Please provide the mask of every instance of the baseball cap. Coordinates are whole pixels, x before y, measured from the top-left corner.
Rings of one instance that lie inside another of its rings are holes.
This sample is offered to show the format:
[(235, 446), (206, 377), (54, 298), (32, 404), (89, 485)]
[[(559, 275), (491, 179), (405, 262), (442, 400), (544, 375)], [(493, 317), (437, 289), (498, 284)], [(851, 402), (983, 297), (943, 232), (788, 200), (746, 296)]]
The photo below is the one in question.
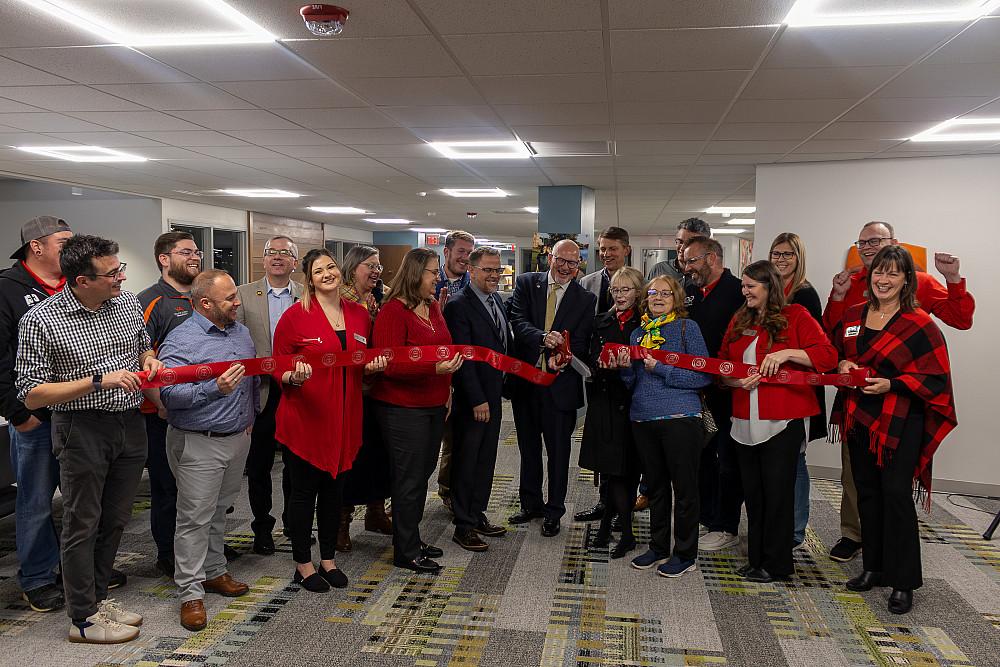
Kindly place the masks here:
[(9, 257), (12, 259), (23, 259), (27, 246), (32, 240), (36, 240), (55, 233), (65, 231), (72, 231), (69, 225), (64, 220), (51, 216), (40, 216), (30, 220), (22, 225), (20, 238), (22, 245)]

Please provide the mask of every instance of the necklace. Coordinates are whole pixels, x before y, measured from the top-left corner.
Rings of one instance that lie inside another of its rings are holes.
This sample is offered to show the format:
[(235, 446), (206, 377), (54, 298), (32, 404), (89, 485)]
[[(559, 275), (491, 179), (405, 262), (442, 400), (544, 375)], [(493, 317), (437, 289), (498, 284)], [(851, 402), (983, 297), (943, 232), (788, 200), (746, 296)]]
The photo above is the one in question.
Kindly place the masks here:
[(421, 314), (414, 308), (414, 313), (418, 318), (425, 326), (429, 327), (432, 333), (436, 333), (435, 328), (433, 323), (429, 316), (429, 307), (425, 306), (424, 307), (427, 313), (426, 316)]

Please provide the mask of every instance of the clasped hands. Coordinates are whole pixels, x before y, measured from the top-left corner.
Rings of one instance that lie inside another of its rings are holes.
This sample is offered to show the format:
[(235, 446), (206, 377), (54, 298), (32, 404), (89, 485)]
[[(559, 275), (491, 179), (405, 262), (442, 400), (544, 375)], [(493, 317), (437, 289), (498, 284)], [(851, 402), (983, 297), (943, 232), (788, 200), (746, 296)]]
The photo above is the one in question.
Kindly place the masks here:
[[(890, 380), (886, 378), (876, 377), (869, 377), (865, 379), (869, 385), (860, 389), (863, 393), (871, 395), (878, 395), (887, 393), (890, 389)], [(842, 360), (838, 366), (838, 373), (845, 374), (860, 367), (859, 365), (849, 360)]]

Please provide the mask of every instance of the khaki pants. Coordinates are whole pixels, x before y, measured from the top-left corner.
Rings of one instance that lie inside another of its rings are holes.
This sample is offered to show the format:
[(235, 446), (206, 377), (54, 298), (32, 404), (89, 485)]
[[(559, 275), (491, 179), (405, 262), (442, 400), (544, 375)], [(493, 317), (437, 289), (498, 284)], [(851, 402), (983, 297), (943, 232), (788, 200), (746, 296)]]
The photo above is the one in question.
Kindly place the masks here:
[(846, 443), (841, 447), (842, 461), (842, 472), (841, 479), (843, 490), (840, 512), (841, 526), (841, 536), (859, 543), (862, 541), (860, 520), (859, 515), (857, 491), (852, 471), (850, 453)]

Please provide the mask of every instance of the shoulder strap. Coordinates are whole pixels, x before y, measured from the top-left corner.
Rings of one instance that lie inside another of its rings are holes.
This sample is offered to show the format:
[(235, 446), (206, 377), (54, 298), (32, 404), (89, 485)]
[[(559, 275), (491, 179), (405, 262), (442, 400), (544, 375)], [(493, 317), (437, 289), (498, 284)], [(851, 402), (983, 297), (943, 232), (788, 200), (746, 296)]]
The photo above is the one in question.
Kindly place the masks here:
[(686, 338), (686, 326), (687, 318), (682, 318), (682, 328), (681, 332), (682, 340), (682, 352), (687, 355)]

